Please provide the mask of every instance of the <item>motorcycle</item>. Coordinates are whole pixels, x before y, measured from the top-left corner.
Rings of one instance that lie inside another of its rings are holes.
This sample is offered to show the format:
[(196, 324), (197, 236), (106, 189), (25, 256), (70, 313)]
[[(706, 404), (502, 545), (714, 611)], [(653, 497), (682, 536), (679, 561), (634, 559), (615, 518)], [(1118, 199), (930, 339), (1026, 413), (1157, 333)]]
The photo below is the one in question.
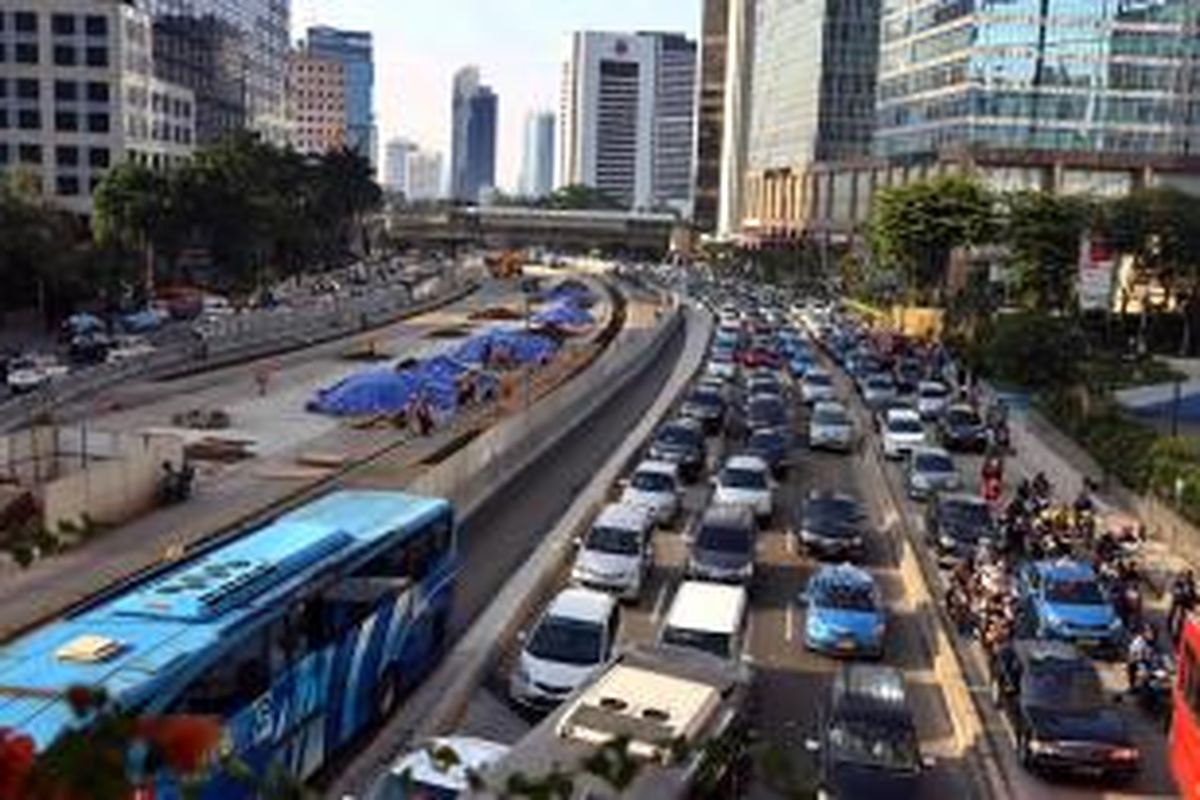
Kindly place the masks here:
[(1132, 683), (1130, 690), (1143, 710), (1156, 718), (1164, 717), (1170, 713), (1172, 688), (1174, 680), (1174, 665), (1172, 657), (1168, 654), (1156, 651), (1151, 658), (1134, 665)]

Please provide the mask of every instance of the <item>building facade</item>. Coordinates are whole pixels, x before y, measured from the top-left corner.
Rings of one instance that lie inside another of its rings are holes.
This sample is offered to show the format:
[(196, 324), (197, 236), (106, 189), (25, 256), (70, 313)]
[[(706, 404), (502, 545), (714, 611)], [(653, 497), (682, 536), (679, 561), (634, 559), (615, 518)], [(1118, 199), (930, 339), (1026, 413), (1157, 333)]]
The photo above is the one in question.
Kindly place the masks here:
[(498, 98), (491, 88), (481, 83), (478, 67), (468, 66), (459, 70), (454, 77), (452, 104), (452, 127), (450, 188), (452, 199), (477, 203), (483, 190), (495, 187), (495, 166), (498, 114)]
[(724, 99), (720, 152), (719, 187), (717, 211), (717, 232), (719, 236), (730, 237), (740, 229), (744, 207), (744, 194), (752, 92), (754, 27), (756, 12), (756, 0), (731, 0), (728, 5), (726, 56), (725, 62)]
[(797, 228), (800, 182), (809, 164), (866, 157), (870, 152), (875, 120), (874, 110), (881, 0), (818, 0), (809, 3), (792, 0), (758, 0), (755, 10), (750, 123), (747, 156), (743, 229), (788, 231)]
[(695, 44), (677, 34), (647, 33), (576, 32), (572, 35), (562, 77), (558, 142), (558, 184), (578, 183), (596, 187), (633, 210), (668, 206), (686, 214), (690, 209), (692, 178)]
[(729, 47), (729, 17), (731, 0), (702, 0), (701, 33), (697, 90), (695, 151), (693, 163), (693, 221), (697, 230), (704, 233), (715, 233), (717, 228), (720, 190), (721, 152), (725, 111), (725, 89), (727, 54)]
[(408, 153), (406, 167), (406, 179), (405, 196), (411, 202), (426, 202), (444, 198), (443, 185), (443, 157), (441, 153), (417, 149)]
[(347, 146), (369, 161), (373, 167), (377, 165), (377, 135), (374, 110), (374, 85), (373, 40), (370, 32), (341, 30), (325, 26), (308, 28), (305, 47), (309, 56), (340, 63), (344, 71), (345, 92), (344, 103)]
[(341, 62), (313, 56), (302, 50), (295, 50), (289, 60), (289, 89), (292, 144), (301, 153), (320, 154), (347, 147), (347, 136), (345, 103), (346, 95), (345, 71)]
[(229, 132), (248, 129), (279, 145), (290, 140), (287, 81), (290, 46), (290, 0), (139, 0), (154, 18), (154, 70), (160, 79), (192, 89), (196, 98), (196, 130), (199, 143), (210, 143)]
[(404, 138), (395, 138), (386, 143), (384, 155), (384, 174), (383, 185), (385, 189), (395, 192), (406, 192), (408, 181), (408, 174), (407, 167), (409, 154), (417, 150), (416, 143)]
[(93, 191), (110, 167), (128, 158), (161, 169), (190, 157), (195, 143), (195, 96), (188, 88), (156, 79), (152, 66), (153, 31), (148, 14), (118, 0), (0, 0), (0, 171), (18, 172), (61, 206), (85, 216), (91, 213)]
[(554, 187), (554, 173), (555, 115), (549, 111), (535, 111), (527, 114), (524, 123), (522, 164), (518, 189), (523, 196), (536, 198), (548, 195)]

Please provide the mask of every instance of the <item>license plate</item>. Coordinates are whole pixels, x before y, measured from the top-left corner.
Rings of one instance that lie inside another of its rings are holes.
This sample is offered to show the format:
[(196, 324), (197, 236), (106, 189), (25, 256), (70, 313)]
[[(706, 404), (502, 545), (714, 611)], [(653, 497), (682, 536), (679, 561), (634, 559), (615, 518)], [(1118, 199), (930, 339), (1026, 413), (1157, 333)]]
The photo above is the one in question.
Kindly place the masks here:
[(1078, 639), (1077, 642), (1078, 646), (1085, 648), (1096, 647), (1100, 644), (1099, 640), (1091, 638)]
[(837, 646), (839, 650), (844, 651), (852, 651), (856, 648), (855, 641), (848, 639), (840, 640)]

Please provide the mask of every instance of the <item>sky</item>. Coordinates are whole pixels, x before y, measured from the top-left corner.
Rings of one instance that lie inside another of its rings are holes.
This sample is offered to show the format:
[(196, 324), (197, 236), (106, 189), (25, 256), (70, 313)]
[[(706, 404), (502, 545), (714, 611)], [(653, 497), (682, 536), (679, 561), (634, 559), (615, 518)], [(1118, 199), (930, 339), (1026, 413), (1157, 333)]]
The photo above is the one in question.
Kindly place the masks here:
[(452, 75), (459, 67), (477, 63), (484, 83), (491, 85), (499, 97), (500, 130), (498, 140), (497, 179), (502, 189), (515, 190), (520, 169), (522, 125), (527, 110), (557, 107), (559, 77), (569, 33), (576, 30), (651, 30), (680, 31), (696, 39), (702, 0), (293, 0), (293, 39), (301, 39), (307, 26), (317, 24), (370, 31), (374, 34), (375, 98), (382, 170), (382, 144), (398, 135), (415, 140), (420, 146), (448, 154)]

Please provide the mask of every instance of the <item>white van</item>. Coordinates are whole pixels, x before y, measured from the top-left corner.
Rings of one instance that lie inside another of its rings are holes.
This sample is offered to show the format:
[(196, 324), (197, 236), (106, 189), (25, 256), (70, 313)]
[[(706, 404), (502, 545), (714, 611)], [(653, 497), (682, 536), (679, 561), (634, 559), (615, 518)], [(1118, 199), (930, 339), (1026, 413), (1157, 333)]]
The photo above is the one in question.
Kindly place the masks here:
[(659, 636), (660, 644), (692, 648), (730, 659), (740, 659), (744, 639), (748, 601), (746, 588), (742, 586), (699, 581), (684, 581), (678, 588)]
[(638, 599), (650, 561), (650, 544), (654, 523), (651, 510), (644, 506), (621, 503), (613, 503), (604, 507), (596, 518), (587, 534), (578, 540), (578, 550), (571, 574), (573, 582), (586, 587), (613, 593), (624, 599)]

